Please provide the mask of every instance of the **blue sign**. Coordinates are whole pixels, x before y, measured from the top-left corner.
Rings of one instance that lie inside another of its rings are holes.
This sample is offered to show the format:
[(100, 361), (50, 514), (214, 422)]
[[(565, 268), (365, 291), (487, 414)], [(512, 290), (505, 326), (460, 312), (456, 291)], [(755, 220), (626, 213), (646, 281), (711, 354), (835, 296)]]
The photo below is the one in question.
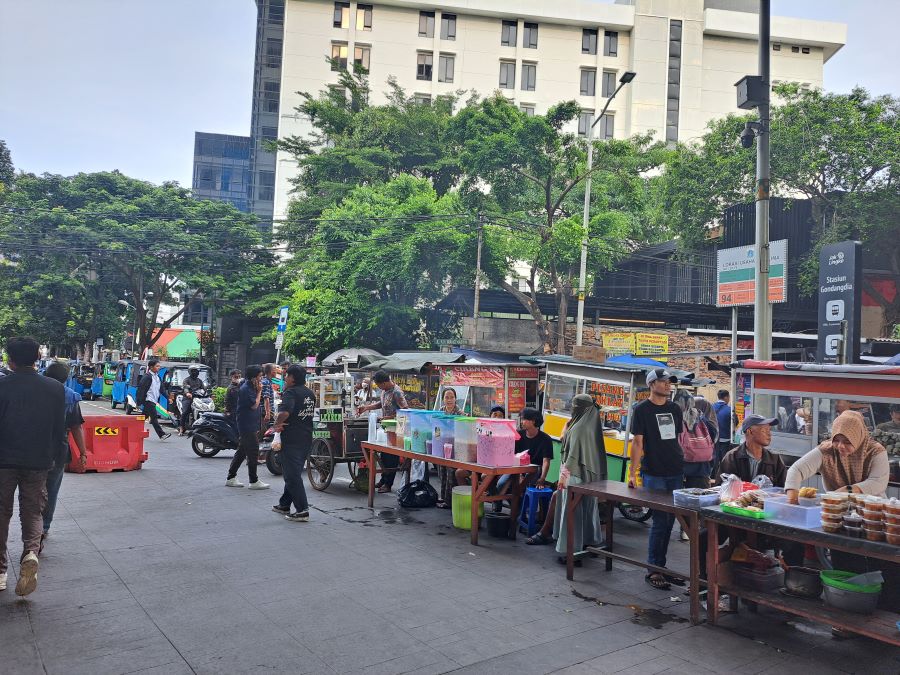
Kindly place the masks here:
[(283, 306), (280, 310), (279, 318), (278, 322), (277, 331), (279, 333), (284, 333), (286, 330), (288, 318), (289, 306)]

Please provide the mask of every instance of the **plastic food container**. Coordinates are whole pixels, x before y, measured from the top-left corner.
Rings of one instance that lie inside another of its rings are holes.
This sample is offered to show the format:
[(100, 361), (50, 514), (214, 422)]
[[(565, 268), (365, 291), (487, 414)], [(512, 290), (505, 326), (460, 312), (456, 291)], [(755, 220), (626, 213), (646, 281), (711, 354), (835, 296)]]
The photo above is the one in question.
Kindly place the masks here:
[(885, 524), (885, 531), (890, 534), (900, 535), (900, 525), (889, 524)]
[[(824, 521), (827, 514), (823, 512), (819, 506), (807, 506), (790, 504), (785, 501), (766, 499), (764, 506), (764, 511), (769, 519), (783, 523), (804, 528), (814, 528), (820, 519)], [(839, 515), (836, 522), (840, 523), (843, 516)]]
[(823, 523), (828, 522), (840, 524), (843, 522), (843, 514), (833, 514), (825, 512), (821, 512), (821, 520)]
[(884, 510), (885, 500), (879, 497), (871, 495), (863, 495), (856, 500), (862, 505), (863, 509), (882, 512)]
[(821, 507), (823, 512), (834, 514), (842, 514), (846, 513), (848, 509), (846, 502), (840, 505), (831, 503), (822, 502)]
[(483, 418), (478, 420), (476, 424), (477, 442), (477, 463), (486, 466), (517, 466), (519, 462), (515, 455), (515, 442), (520, 437), (516, 429), (516, 421), (504, 419)]
[(869, 530), (878, 531), (884, 531), (885, 527), (883, 521), (879, 520), (872, 520), (864, 518), (863, 521), (863, 527)]
[(868, 529), (864, 527), (865, 538), (870, 541), (879, 542), (886, 540), (886, 533), (882, 530), (874, 530)]
[(432, 431), (429, 418), (428, 411), (420, 410), (412, 410), (408, 412), (409, 422), (409, 436), (411, 439), (411, 451), (425, 455), (428, 451), (427, 442), (431, 440)]
[(886, 533), (886, 539), (887, 543), (896, 546), (900, 546), (900, 534), (894, 534)]
[(477, 460), (477, 441), (476, 424), (479, 419), (472, 417), (457, 417), (454, 421), (454, 458), (462, 462), (475, 463)]
[(784, 586), (784, 570), (778, 566), (770, 568), (763, 572), (759, 572), (752, 568), (740, 565), (733, 565), (733, 577), (736, 584), (743, 587), (763, 592), (775, 590)]
[(850, 495), (847, 493), (840, 493), (830, 492), (822, 495), (821, 501), (823, 506), (829, 504), (846, 506), (849, 502)]
[(432, 456), (447, 457), (445, 449), (446, 444), (450, 443), (451, 449), (450, 455), (452, 458), (452, 448), (454, 441), (454, 437), (455, 417), (451, 415), (439, 414), (432, 417)]
[(882, 523), (884, 515), (884, 512), (879, 510), (871, 510), (867, 508), (862, 508), (861, 513), (862, 517), (868, 520), (876, 520)]
[(673, 500), (675, 505), (698, 508), (717, 505), (721, 499), (718, 490), (711, 494), (698, 494), (704, 492), (708, 492), (713, 489), (686, 488), (673, 490)]
[(873, 593), (851, 591), (833, 587), (826, 584), (824, 587), (824, 592), (825, 604), (837, 608), (861, 614), (871, 614), (876, 610), (880, 594), (880, 590)]
[(862, 527), (851, 527), (845, 525), (843, 528), (843, 534), (850, 537), (857, 538), (864, 538), (865, 532)]
[(900, 525), (900, 515), (895, 515), (885, 511), (884, 514), (884, 522), (888, 525)]
[(863, 518), (859, 515), (854, 513), (850, 513), (843, 516), (842, 521), (845, 527), (862, 527), (863, 523)]
[(891, 499), (883, 505), (883, 510), (888, 513), (896, 516), (900, 516), (900, 500), (895, 499)]
[(823, 521), (821, 525), (823, 531), (827, 533), (837, 534), (842, 532), (843, 526), (839, 523), (834, 523)]
[(821, 504), (821, 498), (818, 496), (810, 498), (806, 497), (799, 497), (798, 501), (801, 506), (816, 506)]
[(409, 418), (409, 413), (416, 412), (410, 409), (398, 409), (395, 419), (396, 419), (396, 434), (398, 446), (404, 446), (404, 439), (410, 437)]

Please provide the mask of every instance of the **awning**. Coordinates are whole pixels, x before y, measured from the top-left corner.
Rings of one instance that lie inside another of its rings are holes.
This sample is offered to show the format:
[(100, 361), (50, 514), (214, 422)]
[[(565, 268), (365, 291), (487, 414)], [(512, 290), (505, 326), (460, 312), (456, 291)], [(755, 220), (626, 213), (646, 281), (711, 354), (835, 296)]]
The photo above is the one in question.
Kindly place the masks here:
[(388, 372), (407, 373), (419, 373), (428, 366), (463, 362), (466, 355), (441, 352), (406, 352), (393, 354), (388, 356), (370, 360), (367, 356), (360, 356), (360, 368), (367, 370), (384, 370)]

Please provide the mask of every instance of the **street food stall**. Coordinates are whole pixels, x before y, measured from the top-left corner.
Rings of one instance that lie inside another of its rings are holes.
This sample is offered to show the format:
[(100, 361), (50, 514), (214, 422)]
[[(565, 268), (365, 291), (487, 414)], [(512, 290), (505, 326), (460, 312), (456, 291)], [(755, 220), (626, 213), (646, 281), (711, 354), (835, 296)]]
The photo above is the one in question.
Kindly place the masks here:
[(540, 372), (539, 366), (518, 363), (463, 364), (455, 363), (437, 366), (439, 387), (432, 408), (438, 410), (441, 406), (444, 391), (451, 388), (456, 392), (458, 406), (466, 414), (476, 417), (489, 417), (492, 406), (503, 406), (507, 417), (514, 418), (526, 407), (538, 408)]
[(443, 352), (403, 352), (375, 358), (360, 354), (359, 361), (360, 369), (373, 373), (378, 370), (385, 370), (404, 393), (410, 407), (418, 409), (431, 409), (437, 399), (439, 385), (437, 368), (440, 366), (464, 361), (466, 355)]
[(888, 450), (891, 467), (891, 485), (888, 489), (889, 496), (900, 496), (900, 414), (891, 412), (892, 406), (900, 405), (900, 367), (887, 365), (834, 365), (746, 360), (739, 362), (734, 370), (736, 383), (735, 411), (740, 421), (750, 412), (778, 419), (778, 424), (773, 429), (772, 450), (785, 456), (786, 464), (805, 454), (829, 437), (833, 420), (844, 410), (855, 410), (861, 413), (872, 436)]

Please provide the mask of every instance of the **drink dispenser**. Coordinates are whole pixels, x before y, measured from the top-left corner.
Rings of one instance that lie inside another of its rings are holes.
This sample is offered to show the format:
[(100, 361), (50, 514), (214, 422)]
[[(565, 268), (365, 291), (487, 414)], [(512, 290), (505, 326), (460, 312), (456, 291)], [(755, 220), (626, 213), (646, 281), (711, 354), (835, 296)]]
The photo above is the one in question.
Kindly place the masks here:
[(476, 463), (477, 459), (477, 442), (476, 423), (479, 419), (472, 417), (457, 417), (454, 422), (454, 459), (464, 462)]
[(433, 417), (432, 450), (431, 455), (436, 456), (443, 457), (448, 459), (453, 458), (454, 444), (455, 416), (441, 414)]
[(411, 437), (411, 432), (409, 422), (409, 414), (416, 411), (408, 409), (398, 409), (396, 415), (396, 430), (397, 447), (404, 447), (404, 439)]
[(410, 411), (410, 422), (412, 442), (411, 451), (424, 454), (429, 454), (433, 431), (432, 423), (435, 415), (441, 414), (435, 411), (419, 410)]
[(515, 441), (520, 437), (516, 429), (516, 422), (512, 420), (486, 418), (477, 420), (476, 430), (477, 434), (477, 463), (488, 466), (515, 466), (519, 464), (515, 454)]

